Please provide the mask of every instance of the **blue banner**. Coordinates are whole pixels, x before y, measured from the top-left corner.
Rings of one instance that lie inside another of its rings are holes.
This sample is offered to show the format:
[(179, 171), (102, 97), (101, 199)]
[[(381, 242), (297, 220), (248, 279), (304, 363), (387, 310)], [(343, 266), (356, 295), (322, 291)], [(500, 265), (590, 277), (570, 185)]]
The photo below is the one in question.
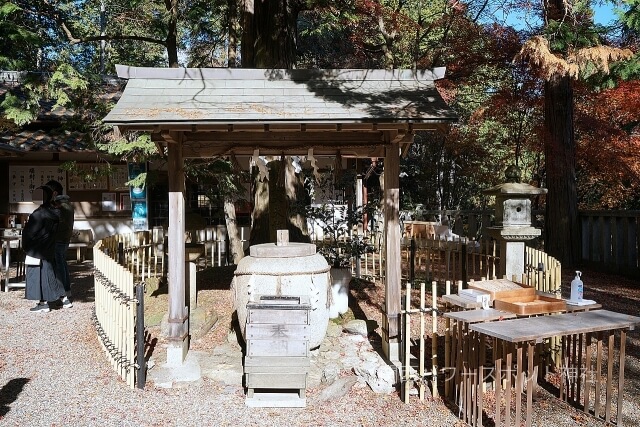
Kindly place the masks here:
[[(148, 222), (148, 218), (147, 195), (146, 186), (140, 187), (130, 187), (130, 193), (132, 212), (133, 227), (134, 231), (141, 231), (149, 229)], [(137, 177), (142, 173), (146, 173), (147, 168), (145, 163), (128, 163), (128, 172), (129, 180), (135, 179)]]

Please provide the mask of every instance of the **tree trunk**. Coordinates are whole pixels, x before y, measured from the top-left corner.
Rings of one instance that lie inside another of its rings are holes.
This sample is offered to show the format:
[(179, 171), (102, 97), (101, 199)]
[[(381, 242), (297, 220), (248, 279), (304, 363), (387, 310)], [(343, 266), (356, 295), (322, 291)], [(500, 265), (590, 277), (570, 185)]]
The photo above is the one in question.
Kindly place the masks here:
[(575, 177), (576, 152), (573, 122), (573, 92), (569, 77), (557, 76), (545, 82), (544, 129), (544, 138), (546, 173), (546, 180), (548, 191), (546, 202), (545, 229), (545, 250), (564, 264), (573, 265), (579, 260), (581, 244), (577, 205), (576, 176)]
[(297, 19), (298, 11), (291, 0), (272, 0), (254, 2), (254, 18), (253, 22), (254, 38), (254, 68), (293, 68), (295, 63), (297, 28)]
[(233, 68), (237, 67), (237, 21), (238, 17), (237, 10), (237, 0), (227, 0), (228, 16), (227, 18), (228, 20), (229, 42), (228, 47), (228, 67)]
[(270, 242), (269, 219), (269, 184), (268, 177), (261, 178), (259, 173), (255, 173), (253, 178), (254, 186), (254, 195), (253, 193), (254, 204), (251, 216), (251, 221), (250, 244), (252, 246), (257, 244)]
[(178, 58), (177, 39), (178, 4), (178, 0), (165, 0), (165, 4), (169, 12), (170, 17), (169, 19), (167, 31), (166, 45), (169, 67), (172, 68), (178, 68), (179, 66)]
[(288, 213), (289, 209), (287, 196), (285, 191), (286, 187), (285, 168), (284, 161), (280, 160), (276, 160), (268, 163), (269, 173), (269, 201), (268, 205), (269, 209), (269, 242), (276, 242), (277, 235), (276, 230), (289, 230)]
[(304, 183), (303, 178), (300, 174), (296, 174), (291, 158), (287, 156), (287, 161), (285, 162), (286, 168), (285, 190), (288, 201), (289, 212), (288, 225), (290, 241), (295, 242), (302, 242), (309, 243), (310, 239), (307, 224), (307, 220), (302, 209), (302, 205), (308, 204), (307, 195), (307, 191), (304, 187)]
[[(296, 51), (297, 19), (300, 6), (296, 0), (274, 0), (266, 1), (244, 0), (243, 9), (242, 67), (292, 69), (294, 65)], [(261, 181), (258, 175), (255, 181), (254, 206), (252, 213), (251, 245), (275, 241), (277, 229), (289, 229), (291, 241), (309, 241), (305, 218), (290, 212), (290, 207), (300, 199), (303, 186), (302, 177), (288, 172), (291, 165), (283, 165), (280, 160), (269, 162), (269, 180)], [(286, 162), (290, 163), (291, 159), (287, 158)]]
[(254, 29), (254, 0), (243, 0), (242, 9), (242, 22), (243, 30), (241, 44), (241, 66), (244, 68), (252, 68), (255, 66), (254, 59), (254, 46), (255, 42)]
[(225, 222), (227, 227), (227, 233), (229, 238), (231, 255), (233, 264), (237, 265), (244, 256), (244, 250), (243, 245), (240, 239), (240, 234), (238, 229), (234, 203), (229, 199), (225, 198), (224, 203)]

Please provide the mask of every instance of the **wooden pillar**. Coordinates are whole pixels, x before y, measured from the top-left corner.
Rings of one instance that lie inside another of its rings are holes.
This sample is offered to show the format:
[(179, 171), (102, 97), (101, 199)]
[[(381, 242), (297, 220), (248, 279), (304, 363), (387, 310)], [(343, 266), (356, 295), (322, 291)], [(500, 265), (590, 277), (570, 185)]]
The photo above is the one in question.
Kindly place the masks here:
[[(363, 184), (362, 175), (358, 174), (356, 179), (355, 198), (356, 209), (363, 209)], [(357, 232), (359, 236), (364, 236), (366, 231), (366, 218), (363, 212), (362, 222), (358, 223), (357, 228), (358, 226)], [(355, 275), (358, 280), (361, 276), (361, 265), (363, 261), (362, 257), (358, 256), (355, 260)], [(365, 260), (366, 263), (366, 257)]]
[(169, 344), (167, 350), (167, 365), (181, 365), (185, 359), (189, 348), (188, 335), (188, 323), (189, 311), (185, 304), (185, 244), (184, 240), (185, 228), (185, 217), (184, 194), (185, 187), (184, 168), (180, 135), (168, 142), (169, 209), (168, 248), (169, 255), (168, 265), (169, 311), (168, 316), (169, 332), (168, 336)]
[[(400, 250), (401, 238), (399, 219), (399, 147), (396, 143), (386, 150), (384, 169), (384, 206), (385, 230), (385, 326), (386, 330), (383, 339), (383, 344), (386, 355), (391, 362), (400, 361), (399, 344), (401, 300), (401, 254)], [(385, 138), (391, 139), (389, 134), (385, 134)]]

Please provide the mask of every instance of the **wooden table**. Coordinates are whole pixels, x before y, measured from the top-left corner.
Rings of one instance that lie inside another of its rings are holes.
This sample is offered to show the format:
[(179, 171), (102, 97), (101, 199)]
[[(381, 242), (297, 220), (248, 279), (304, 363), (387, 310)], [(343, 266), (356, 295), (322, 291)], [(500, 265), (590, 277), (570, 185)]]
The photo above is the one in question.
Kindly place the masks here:
[(482, 302), (475, 302), (465, 298), (461, 297), (457, 294), (450, 294), (448, 295), (442, 295), (442, 300), (449, 305), (458, 309), (462, 309), (466, 310), (471, 309), (477, 309), (482, 308)]
[[(493, 359), (495, 378), (502, 378), (504, 368), (505, 387), (502, 391), (502, 381), (496, 381), (496, 406), (495, 425), (501, 425), (503, 410), (501, 401), (505, 399), (504, 418), (505, 425), (511, 425), (511, 401), (513, 358), (515, 352), (515, 416), (513, 425), (520, 426), (522, 417), (521, 397), (526, 385), (525, 424), (531, 427), (533, 393), (537, 384), (538, 364), (534, 363), (545, 339), (561, 335), (563, 350), (562, 377), (559, 393), (560, 398), (582, 406), (584, 411), (611, 424), (613, 393), (615, 332), (619, 330), (618, 375), (617, 407), (616, 424), (622, 426), (622, 403), (624, 376), (626, 333), (640, 322), (640, 318), (606, 310), (588, 311), (474, 324), (469, 326), (469, 330), (478, 333), (479, 352), (466, 354), (470, 374), (465, 379), (470, 388), (473, 384), (470, 380), (482, 372), (481, 359), (475, 354), (484, 354), (484, 337), (494, 337)], [(470, 420), (471, 425), (481, 425), (482, 415), (482, 397), (472, 401), (478, 406), (472, 411), (478, 415)], [(603, 384), (603, 342), (607, 348), (606, 384)], [(590, 392), (595, 386), (595, 400), (591, 411)], [(595, 363), (594, 367), (592, 343), (595, 339)], [(605, 391), (605, 401), (601, 402), (601, 391)], [(483, 389), (475, 386), (476, 393), (481, 394)], [(496, 351), (499, 347), (506, 348), (504, 352)]]
[[(465, 311), (449, 312), (444, 314), (444, 318), (453, 322), (451, 326), (451, 339), (445, 338), (445, 365), (448, 372), (445, 375), (445, 396), (457, 404), (459, 411), (458, 416), (471, 425), (472, 420), (482, 416), (477, 411), (478, 407), (482, 408), (482, 394), (477, 392), (478, 387), (482, 387), (484, 376), (485, 353), (479, 350), (485, 346), (479, 346), (480, 334), (470, 331), (470, 325), (482, 322), (490, 322), (516, 318), (515, 314), (493, 309), (479, 309)], [(477, 360), (476, 374), (472, 379), (468, 360)]]
[(4, 272), (4, 291), (8, 292), (10, 288), (17, 287), (25, 287), (25, 281), (11, 282), (9, 279), (9, 273), (11, 262), (11, 252), (12, 242), (17, 241), (18, 243), (17, 248), (20, 244), (21, 236), (17, 235), (0, 235), (1, 247), (5, 252), (4, 266), (0, 258), (0, 268), (3, 268)]

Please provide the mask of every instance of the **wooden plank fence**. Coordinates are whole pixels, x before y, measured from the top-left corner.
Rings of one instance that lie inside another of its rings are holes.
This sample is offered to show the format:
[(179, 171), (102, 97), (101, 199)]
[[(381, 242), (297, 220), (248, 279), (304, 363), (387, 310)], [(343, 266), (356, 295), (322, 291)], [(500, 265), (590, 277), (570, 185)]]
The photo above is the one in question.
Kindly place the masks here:
[[(640, 277), (640, 211), (635, 210), (627, 211), (594, 211), (584, 210), (579, 212), (579, 218), (581, 229), (581, 261), (593, 267), (634, 277)], [(421, 216), (432, 218), (439, 218), (440, 222), (436, 223), (424, 221), (404, 221), (405, 228), (420, 230), (427, 224), (445, 223), (450, 225), (454, 233), (460, 236), (477, 239), (481, 234), (482, 228), (491, 225), (493, 211), (445, 210), (443, 211), (422, 211)], [(533, 225), (544, 230), (544, 212), (535, 210), (532, 213)]]
[[(402, 245), (405, 265), (410, 266), (413, 262), (415, 276), (415, 280), (435, 281), (443, 283), (447, 280), (454, 282), (458, 280), (466, 281), (471, 279), (485, 277), (491, 278), (496, 276), (499, 263), (498, 249), (495, 241), (489, 240), (476, 241), (465, 238), (456, 238), (452, 240), (442, 239), (436, 236), (431, 238), (403, 239)], [(404, 273), (410, 272), (411, 268), (403, 268)], [(411, 279), (405, 274), (405, 279)]]
[(640, 277), (640, 211), (585, 211), (580, 213), (580, 217), (582, 241), (582, 261), (594, 267), (598, 267), (604, 270), (620, 273), (634, 277)]

